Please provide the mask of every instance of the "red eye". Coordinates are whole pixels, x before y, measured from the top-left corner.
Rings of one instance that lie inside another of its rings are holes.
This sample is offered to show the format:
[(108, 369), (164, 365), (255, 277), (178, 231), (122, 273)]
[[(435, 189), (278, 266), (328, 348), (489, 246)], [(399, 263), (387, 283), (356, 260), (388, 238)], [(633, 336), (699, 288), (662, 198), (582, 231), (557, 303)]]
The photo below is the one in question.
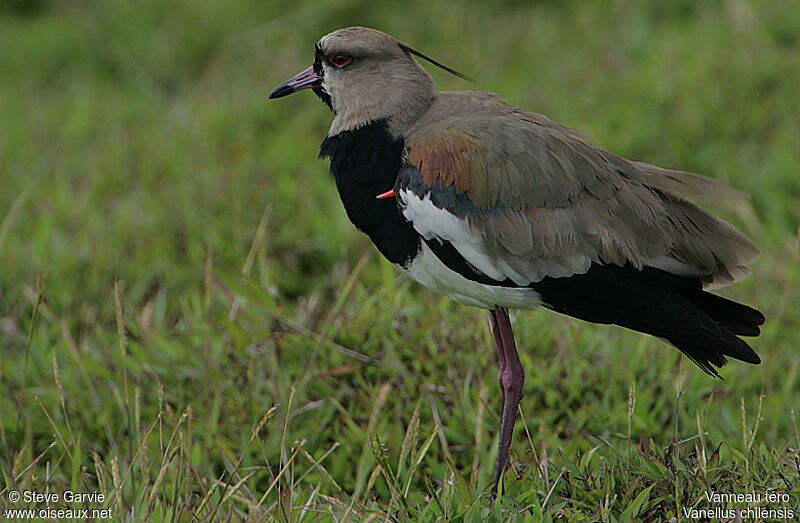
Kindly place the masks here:
[(352, 57), (348, 55), (344, 54), (334, 54), (328, 58), (328, 62), (332, 65), (338, 68), (341, 68), (347, 65), (352, 61)]

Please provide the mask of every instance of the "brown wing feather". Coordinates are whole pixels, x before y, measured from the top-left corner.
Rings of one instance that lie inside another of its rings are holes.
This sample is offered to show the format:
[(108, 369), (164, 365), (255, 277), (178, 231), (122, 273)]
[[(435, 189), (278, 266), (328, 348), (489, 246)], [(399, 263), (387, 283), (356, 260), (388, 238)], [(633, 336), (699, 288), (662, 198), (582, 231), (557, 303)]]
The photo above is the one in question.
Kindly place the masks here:
[(724, 285), (749, 274), (744, 266), (759, 255), (756, 246), (736, 228), (689, 202), (687, 197), (722, 185), (704, 177), (627, 160), (590, 144), (583, 136), (540, 115), (519, 110), (486, 93), (440, 93), (427, 114), (406, 135), (407, 163), (418, 168), (423, 185), (464, 195), (474, 207), (468, 214), (462, 208), (449, 210), (466, 218), (473, 236), (479, 239), (479, 249), (522, 280), (539, 278), (551, 271), (567, 273), (583, 263), (581, 257), (622, 265), (630, 263), (637, 268), (647, 264), (702, 275), (708, 284)]

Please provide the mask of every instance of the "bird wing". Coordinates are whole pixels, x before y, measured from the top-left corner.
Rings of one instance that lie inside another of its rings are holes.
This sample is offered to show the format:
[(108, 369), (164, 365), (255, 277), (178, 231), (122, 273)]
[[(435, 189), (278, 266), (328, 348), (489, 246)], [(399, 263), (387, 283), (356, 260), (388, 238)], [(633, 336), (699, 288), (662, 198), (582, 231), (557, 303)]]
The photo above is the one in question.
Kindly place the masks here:
[(450, 244), (475, 270), (496, 281), (511, 280), (517, 285), (527, 285), (547, 277), (564, 277), (587, 272), (593, 262), (635, 267), (655, 267), (681, 276), (700, 277), (706, 285), (726, 285), (749, 274), (745, 266), (759, 255), (758, 249), (743, 233), (689, 201), (696, 193), (725, 190), (721, 184), (703, 176), (664, 169), (625, 159), (590, 144), (585, 137), (542, 116), (515, 108), (488, 93), (439, 93), (427, 114), (405, 134), (406, 162), (396, 185), (401, 210), (417, 231), (427, 239)]

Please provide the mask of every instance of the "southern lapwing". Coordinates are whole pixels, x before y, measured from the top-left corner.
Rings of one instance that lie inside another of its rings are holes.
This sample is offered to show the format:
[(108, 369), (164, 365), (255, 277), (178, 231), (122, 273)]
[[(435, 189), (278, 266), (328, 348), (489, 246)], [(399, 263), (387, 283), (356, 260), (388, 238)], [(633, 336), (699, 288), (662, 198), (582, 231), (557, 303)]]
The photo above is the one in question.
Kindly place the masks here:
[(531, 309), (540, 306), (590, 322), (617, 325), (659, 337), (677, 348), (713, 377), (729, 356), (756, 365), (761, 359), (740, 336), (757, 336), (765, 319), (759, 311), (708, 292), (709, 288), (730, 284), (750, 274), (746, 267), (760, 252), (743, 233), (689, 201), (700, 193), (731, 194), (731, 190), (707, 177), (631, 161), (592, 145), (584, 136), (541, 115), (516, 108), (491, 92), (436, 92), (432, 78), (415, 60), (416, 56), (457, 75), (461, 75), (380, 31), (352, 26), (326, 35), (316, 44), (314, 65), (274, 89), (269, 98), (278, 98), (309, 87), (336, 115), (318, 156), (330, 159), (330, 170), (350, 221), (367, 235), (385, 257), (410, 278), (461, 303), (487, 309), (499, 357), (502, 407), (492, 500), (507, 464), (517, 408), (522, 395), (524, 372), (515, 346), (508, 308)]

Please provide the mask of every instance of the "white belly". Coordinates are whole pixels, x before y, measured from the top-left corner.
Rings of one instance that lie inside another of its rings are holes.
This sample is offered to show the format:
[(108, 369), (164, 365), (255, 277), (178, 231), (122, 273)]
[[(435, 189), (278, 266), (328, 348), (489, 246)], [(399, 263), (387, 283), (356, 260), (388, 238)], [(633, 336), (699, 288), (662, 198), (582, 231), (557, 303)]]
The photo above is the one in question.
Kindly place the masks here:
[(398, 265), (394, 265), (414, 280), (437, 293), (446, 295), (463, 304), (488, 309), (498, 306), (510, 308), (529, 309), (536, 308), (540, 303), (540, 296), (531, 288), (515, 288), (487, 285), (470, 280), (453, 271), (443, 264), (423, 241), (421, 250), (409, 267), (405, 269)]

